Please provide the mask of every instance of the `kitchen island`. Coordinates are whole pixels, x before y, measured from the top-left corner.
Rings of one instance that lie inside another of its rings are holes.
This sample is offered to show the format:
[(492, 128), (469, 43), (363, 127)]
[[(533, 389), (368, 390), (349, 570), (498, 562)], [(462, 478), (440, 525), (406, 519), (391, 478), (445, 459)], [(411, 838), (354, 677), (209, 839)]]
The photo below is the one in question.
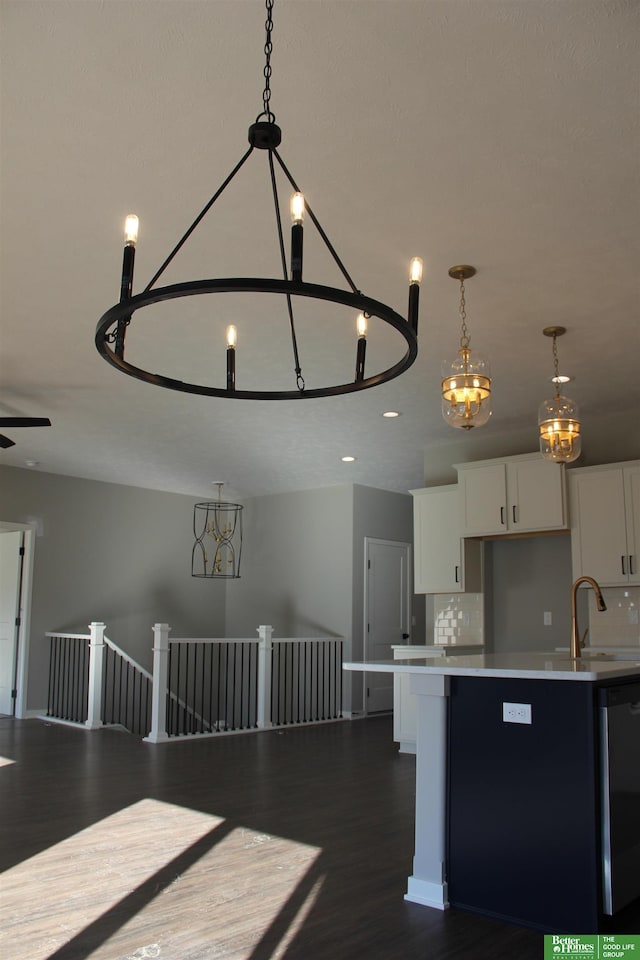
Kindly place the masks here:
[[(415, 842), (413, 870), (405, 899), (441, 909), (454, 905), (553, 932), (586, 933), (606, 929), (604, 885), (611, 880), (612, 863), (603, 865), (602, 813), (607, 800), (603, 792), (603, 757), (600, 700), (604, 691), (640, 682), (640, 662), (591, 659), (572, 660), (558, 653), (443, 657), (423, 660), (347, 663), (345, 669), (408, 674), (417, 706)], [(623, 875), (640, 854), (640, 830), (623, 851)], [(640, 742), (636, 741), (629, 762), (640, 768)], [(640, 894), (626, 884), (626, 900)], [(637, 789), (637, 781), (632, 778), (631, 794)], [(631, 869), (634, 884), (640, 872)]]

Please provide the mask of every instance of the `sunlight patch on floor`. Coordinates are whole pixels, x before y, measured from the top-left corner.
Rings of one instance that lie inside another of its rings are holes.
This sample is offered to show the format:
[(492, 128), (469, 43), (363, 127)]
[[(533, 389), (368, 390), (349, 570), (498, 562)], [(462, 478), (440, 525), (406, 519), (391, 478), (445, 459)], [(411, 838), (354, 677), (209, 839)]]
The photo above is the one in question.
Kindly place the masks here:
[[(313, 904), (320, 886), (317, 877), (305, 897), (291, 897), (321, 852), (315, 847), (241, 827), (230, 829), (225, 819), (147, 798), (83, 830), (4, 873), (0, 901), (0, 955), (5, 959), (47, 960), (71, 940), (78, 956), (100, 960), (152, 957), (180, 960), (184, 958), (248, 957), (283, 907), (286, 919), (276, 958), (298, 929)], [(291, 898), (291, 916), (285, 913)]]

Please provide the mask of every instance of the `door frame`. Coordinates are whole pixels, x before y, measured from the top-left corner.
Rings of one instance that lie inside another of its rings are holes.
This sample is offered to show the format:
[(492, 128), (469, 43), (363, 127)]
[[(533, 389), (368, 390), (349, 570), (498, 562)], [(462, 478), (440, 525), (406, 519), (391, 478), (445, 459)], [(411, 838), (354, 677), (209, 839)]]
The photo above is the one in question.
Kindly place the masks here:
[[(363, 659), (365, 663), (368, 658), (368, 613), (369, 591), (368, 586), (369, 550), (371, 545), (391, 546), (395, 548), (404, 546), (407, 560), (406, 571), (405, 597), (407, 624), (407, 631), (410, 635), (412, 623), (412, 598), (413, 594), (412, 587), (413, 582), (412, 575), (413, 546), (410, 542), (364, 536), (364, 575), (363, 604)], [(367, 672), (362, 672), (362, 693), (363, 715), (368, 716), (366, 691), (367, 679)]]
[(27, 695), (30, 629), (34, 550), (36, 531), (36, 523), (17, 523), (0, 520), (0, 533), (22, 531), (24, 535), (23, 540), (24, 550), (20, 580), (17, 615), (20, 620), (16, 634), (17, 655), (16, 662), (16, 696), (14, 702), (14, 717), (22, 719), (27, 718)]

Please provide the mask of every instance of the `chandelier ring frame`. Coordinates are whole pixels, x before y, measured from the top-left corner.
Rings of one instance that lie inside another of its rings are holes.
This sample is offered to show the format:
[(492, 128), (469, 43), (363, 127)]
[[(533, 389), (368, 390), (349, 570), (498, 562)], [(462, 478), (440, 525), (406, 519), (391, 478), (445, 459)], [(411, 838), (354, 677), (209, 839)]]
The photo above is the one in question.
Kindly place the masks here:
[[(267, 400), (310, 399), (358, 392), (389, 381), (403, 374), (416, 360), (418, 349), (416, 332), (407, 320), (388, 306), (359, 292), (306, 282), (267, 278), (219, 278), (192, 281), (150, 289), (121, 301), (105, 312), (96, 326), (95, 345), (100, 355), (118, 370), (141, 381), (180, 392), (215, 397), (254, 400)], [(367, 378), (315, 389), (277, 390), (232, 390), (179, 380), (148, 371), (129, 362), (117, 354), (110, 344), (119, 323), (129, 324), (136, 311), (164, 301), (214, 293), (268, 293), (289, 296), (298, 296), (340, 304), (380, 319), (395, 329), (404, 337), (408, 349), (400, 361), (384, 370)]]

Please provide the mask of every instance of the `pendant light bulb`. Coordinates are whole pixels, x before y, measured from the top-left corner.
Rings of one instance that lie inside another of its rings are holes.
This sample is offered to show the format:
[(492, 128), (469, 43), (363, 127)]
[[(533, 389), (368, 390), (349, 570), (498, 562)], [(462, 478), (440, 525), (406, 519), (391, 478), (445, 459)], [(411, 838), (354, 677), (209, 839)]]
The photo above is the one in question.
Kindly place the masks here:
[(558, 371), (557, 338), (567, 332), (565, 327), (554, 326), (543, 329), (544, 336), (553, 337), (554, 379), (556, 387), (555, 397), (541, 402), (538, 411), (539, 441), (541, 455), (547, 460), (560, 463), (569, 463), (577, 459), (581, 453), (581, 428), (578, 405), (572, 400), (560, 394), (560, 379)]
[(228, 348), (235, 349), (237, 342), (237, 329), (235, 325), (229, 325), (226, 329), (226, 342)]
[(363, 313), (360, 313), (357, 317), (356, 325), (357, 329), (357, 334), (359, 338), (364, 338), (367, 334), (367, 319)]
[(467, 430), (486, 424), (491, 416), (491, 379), (489, 362), (484, 356), (470, 349), (470, 339), (467, 328), (464, 280), (474, 276), (476, 272), (474, 267), (467, 265), (459, 265), (449, 269), (449, 276), (460, 281), (460, 307), (461, 327), (460, 348), (455, 359), (450, 363), (445, 362), (442, 366), (442, 412), (444, 420), (453, 427)]

